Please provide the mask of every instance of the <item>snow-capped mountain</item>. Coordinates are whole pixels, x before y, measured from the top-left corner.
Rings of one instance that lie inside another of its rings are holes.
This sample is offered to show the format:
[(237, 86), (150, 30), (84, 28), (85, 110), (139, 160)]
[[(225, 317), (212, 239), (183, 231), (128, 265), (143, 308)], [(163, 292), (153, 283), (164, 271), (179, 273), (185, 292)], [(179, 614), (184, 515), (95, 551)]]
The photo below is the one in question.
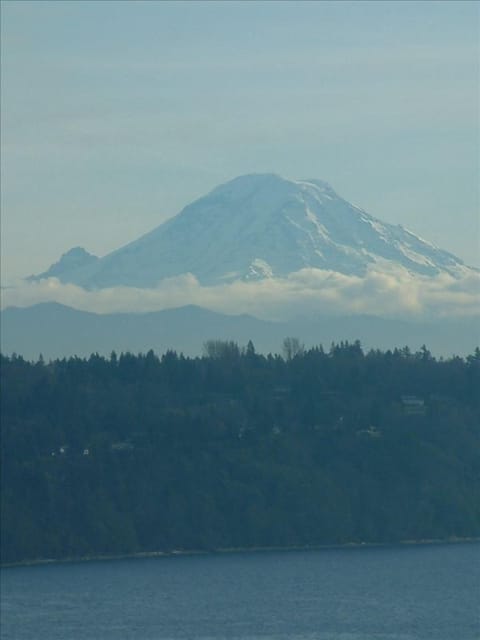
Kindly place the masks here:
[(202, 284), (218, 284), (239, 279), (250, 280), (285, 276), (303, 268), (326, 269), (350, 275), (363, 275), (370, 265), (399, 265), (416, 274), (432, 276), (445, 272), (457, 277), (469, 270), (459, 258), (438, 248), (402, 227), (385, 223), (343, 199), (325, 182), (318, 180), (288, 180), (273, 174), (254, 174), (239, 177), (219, 186), (149, 233), (102, 258), (97, 258), (78, 248), (67, 253), (47, 271), (32, 279), (54, 276), (65, 282), (72, 282), (87, 288), (101, 288), (117, 286), (153, 287), (162, 279), (192, 272)]

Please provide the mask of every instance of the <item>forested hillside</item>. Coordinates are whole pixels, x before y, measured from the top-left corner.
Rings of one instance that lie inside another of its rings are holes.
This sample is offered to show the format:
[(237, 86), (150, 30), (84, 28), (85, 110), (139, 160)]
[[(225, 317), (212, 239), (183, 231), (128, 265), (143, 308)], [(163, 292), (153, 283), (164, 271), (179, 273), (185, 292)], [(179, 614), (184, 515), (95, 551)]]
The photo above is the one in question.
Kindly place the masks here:
[(1, 358), (2, 562), (158, 550), (330, 544), (480, 536), (480, 350), (465, 359), (435, 360), (426, 348), (414, 354), (407, 350), (363, 352), (359, 343), (334, 345), (326, 352), (321, 347), (304, 351), (296, 339), (287, 339), (283, 356), (258, 356), (251, 342), (244, 349), (231, 342), (208, 342), (202, 358), (186, 358), (176, 353), (100, 356), (31, 363), (18, 356)]

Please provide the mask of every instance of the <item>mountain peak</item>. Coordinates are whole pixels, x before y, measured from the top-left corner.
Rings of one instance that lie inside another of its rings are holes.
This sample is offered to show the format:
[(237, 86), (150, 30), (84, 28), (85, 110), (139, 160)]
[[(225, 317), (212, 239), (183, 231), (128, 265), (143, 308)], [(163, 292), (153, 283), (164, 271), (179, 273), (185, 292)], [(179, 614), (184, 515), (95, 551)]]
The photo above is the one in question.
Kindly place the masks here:
[(240, 198), (244, 199), (263, 192), (267, 192), (272, 195), (287, 190), (291, 182), (276, 174), (270, 173), (253, 173), (239, 176), (220, 185), (213, 189), (206, 197), (216, 197), (218, 196), (236, 199)]
[(213, 190), (207, 197), (216, 194), (227, 194), (231, 196), (247, 197), (259, 192), (266, 191), (271, 195), (278, 193), (284, 193), (309, 188), (313, 188), (322, 192), (326, 192), (336, 196), (335, 192), (327, 182), (318, 179), (298, 180), (291, 180), (274, 173), (253, 173), (239, 176), (220, 185)]
[(89, 288), (102, 288), (123, 285), (143, 288), (154, 287), (163, 279), (191, 273), (203, 284), (219, 284), (233, 281), (285, 277), (304, 268), (334, 271), (348, 275), (363, 276), (372, 264), (379, 268), (402, 267), (413, 273), (431, 277), (443, 272), (456, 276), (468, 269), (457, 257), (434, 246), (399, 226), (385, 223), (341, 198), (327, 182), (318, 179), (290, 180), (273, 173), (256, 173), (239, 176), (217, 187), (203, 197), (188, 205), (177, 215), (142, 237), (100, 259), (77, 247), (62, 256), (61, 260), (37, 278), (53, 276)]
[(47, 271), (37, 275), (31, 275), (26, 279), (30, 281), (35, 281), (51, 277), (57, 277), (62, 281), (66, 281), (63, 276), (74, 270), (93, 264), (99, 260), (98, 257), (88, 252), (82, 247), (76, 246), (64, 253), (57, 262), (51, 265)]

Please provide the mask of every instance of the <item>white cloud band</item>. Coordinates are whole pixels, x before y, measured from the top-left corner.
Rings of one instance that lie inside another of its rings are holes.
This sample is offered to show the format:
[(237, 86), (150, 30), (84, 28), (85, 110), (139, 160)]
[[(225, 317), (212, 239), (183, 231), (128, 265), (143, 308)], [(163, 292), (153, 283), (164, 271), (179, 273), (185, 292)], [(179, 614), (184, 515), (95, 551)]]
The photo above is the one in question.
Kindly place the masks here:
[(2, 307), (13, 306), (23, 307), (42, 302), (53, 301), (82, 310), (100, 313), (125, 312), (145, 312), (193, 304), (224, 313), (235, 314), (246, 313), (265, 319), (288, 319), (299, 315), (314, 314), (369, 314), (387, 317), (421, 318), (470, 316), (480, 314), (480, 273), (470, 272), (458, 279), (445, 274), (430, 278), (415, 276), (400, 268), (386, 269), (371, 268), (365, 277), (349, 276), (335, 272), (308, 268), (292, 273), (288, 277), (246, 282), (242, 281), (214, 286), (202, 286), (192, 274), (162, 280), (156, 288), (147, 289), (120, 287), (90, 291), (71, 284), (63, 284), (53, 278), (34, 283), (22, 282), (2, 291)]

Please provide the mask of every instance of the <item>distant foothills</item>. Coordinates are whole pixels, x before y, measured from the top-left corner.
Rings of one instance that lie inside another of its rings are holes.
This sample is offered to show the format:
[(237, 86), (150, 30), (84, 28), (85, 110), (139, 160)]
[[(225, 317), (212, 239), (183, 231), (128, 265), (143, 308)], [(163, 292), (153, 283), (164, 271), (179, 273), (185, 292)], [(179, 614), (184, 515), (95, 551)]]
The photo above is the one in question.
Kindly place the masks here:
[(260, 355), (251, 341), (242, 346), (233, 341), (209, 340), (203, 345), (203, 355), (191, 359), (171, 350), (158, 357), (153, 351), (138, 355), (129, 353), (28, 362), (19, 356), (1, 357), (2, 563), (116, 554), (236, 548), (305, 546), (353, 543), (392, 543), (408, 540), (455, 539), (480, 537), (480, 349), (463, 358), (435, 359), (427, 348), (364, 351), (358, 342), (344, 342), (324, 348), (305, 348), (296, 337), (285, 338), (280, 355)]
[(203, 343), (211, 339), (220, 339), (245, 344), (252, 339), (258, 353), (281, 353), (283, 338), (290, 335), (297, 336), (308, 348), (321, 345), (328, 349), (332, 342), (360, 340), (364, 349), (392, 349), (409, 346), (414, 352), (426, 344), (435, 356), (449, 357), (453, 355), (468, 356), (480, 343), (480, 320), (479, 316), (425, 321), (390, 319), (369, 315), (310, 315), (287, 321), (266, 321), (247, 314), (229, 315), (215, 312), (193, 305), (145, 313), (122, 313), (100, 314), (77, 310), (57, 303), (43, 303), (24, 308), (8, 308), (0, 312), (1, 332), (1, 347), (4, 355), (18, 354), (27, 359), (36, 360), (40, 354), (46, 359), (76, 356), (88, 357), (93, 352), (107, 357), (112, 352), (144, 353), (152, 349), (160, 353), (170, 349), (189, 356), (201, 356)]

